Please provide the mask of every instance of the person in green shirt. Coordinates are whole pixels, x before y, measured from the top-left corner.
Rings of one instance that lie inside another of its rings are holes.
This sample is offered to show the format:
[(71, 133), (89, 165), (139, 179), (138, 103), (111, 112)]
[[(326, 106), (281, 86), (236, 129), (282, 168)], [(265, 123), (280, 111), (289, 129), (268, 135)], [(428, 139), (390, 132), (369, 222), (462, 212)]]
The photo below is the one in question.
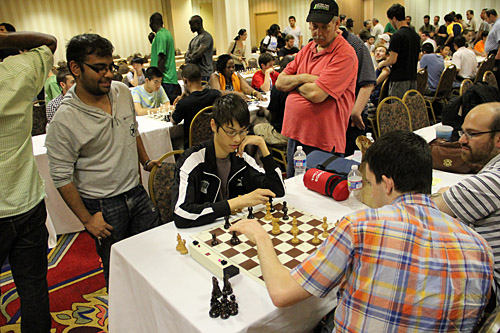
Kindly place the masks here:
[(47, 104), (56, 97), (62, 93), (62, 89), (57, 82), (57, 79), (55, 74), (51, 70), (47, 79), (45, 82), (44, 86), (45, 92), (45, 100), (46, 104)]
[(391, 22), (388, 22), (385, 27), (384, 32), (385, 33), (391, 36), (391, 35), (397, 31), (392, 25)]
[(163, 26), (163, 19), (160, 13), (157, 12), (151, 15), (149, 25), (151, 29), (155, 34), (151, 48), (151, 66), (158, 67), (163, 74), (162, 85), (170, 101), (175, 101), (176, 98), (181, 95), (181, 89), (177, 77), (175, 58), (175, 49), (173, 37), (169, 30), (165, 29)]

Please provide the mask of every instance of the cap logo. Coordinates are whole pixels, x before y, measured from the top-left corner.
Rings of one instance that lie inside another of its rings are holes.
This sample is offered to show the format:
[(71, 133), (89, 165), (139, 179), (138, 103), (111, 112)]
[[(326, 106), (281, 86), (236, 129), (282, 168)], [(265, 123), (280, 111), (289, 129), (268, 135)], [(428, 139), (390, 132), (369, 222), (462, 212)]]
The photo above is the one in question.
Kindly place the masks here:
[(317, 3), (316, 5), (315, 3), (314, 10), (322, 10), (329, 11), (329, 7), (331, 7), (327, 4), (321, 3)]

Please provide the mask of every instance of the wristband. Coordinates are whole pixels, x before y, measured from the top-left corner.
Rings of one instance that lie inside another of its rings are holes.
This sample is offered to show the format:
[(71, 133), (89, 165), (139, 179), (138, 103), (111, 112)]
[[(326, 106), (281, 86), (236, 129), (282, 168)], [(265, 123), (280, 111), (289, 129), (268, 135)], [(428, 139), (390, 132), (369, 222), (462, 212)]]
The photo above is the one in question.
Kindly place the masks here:
[(147, 171), (147, 167), (148, 165), (151, 161), (152, 160), (147, 160), (144, 164), (143, 168), (146, 172)]

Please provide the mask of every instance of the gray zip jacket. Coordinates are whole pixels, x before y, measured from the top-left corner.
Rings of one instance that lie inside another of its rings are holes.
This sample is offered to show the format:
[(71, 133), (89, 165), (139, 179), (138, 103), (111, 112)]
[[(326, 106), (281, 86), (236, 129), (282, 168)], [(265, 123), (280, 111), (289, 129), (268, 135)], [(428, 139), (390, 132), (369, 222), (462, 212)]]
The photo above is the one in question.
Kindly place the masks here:
[(49, 126), (45, 144), (49, 161), (50, 173), (56, 188), (62, 187), (72, 181), (83, 198), (98, 199), (110, 197), (126, 192), (139, 184), (138, 159), (136, 140), (138, 133), (132, 97), (128, 88), (122, 83), (113, 81), (108, 95), (112, 106), (112, 116), (98, 108), (84, 104), (77, 96), (75, 90), (76, 84), (68, 91)]

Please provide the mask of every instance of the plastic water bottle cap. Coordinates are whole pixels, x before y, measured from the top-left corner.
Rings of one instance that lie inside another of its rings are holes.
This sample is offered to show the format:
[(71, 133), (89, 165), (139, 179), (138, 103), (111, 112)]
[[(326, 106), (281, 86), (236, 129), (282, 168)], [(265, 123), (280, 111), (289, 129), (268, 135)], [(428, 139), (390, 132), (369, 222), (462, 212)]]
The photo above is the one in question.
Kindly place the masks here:
[(304, 148), (301, 146), (297, 146), (297, 150), (301, 150)]
[(358, 170), (358, 165), (352, 165), (351, 168), (351, 170)]

